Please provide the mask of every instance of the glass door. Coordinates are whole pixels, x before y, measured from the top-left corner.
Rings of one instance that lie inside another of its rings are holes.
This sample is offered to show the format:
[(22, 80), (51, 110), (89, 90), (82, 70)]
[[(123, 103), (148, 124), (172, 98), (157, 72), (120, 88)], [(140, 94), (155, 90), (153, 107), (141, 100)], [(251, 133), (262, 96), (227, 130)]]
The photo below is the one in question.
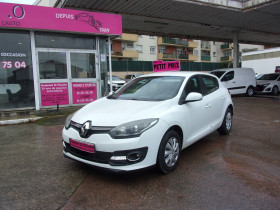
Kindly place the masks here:
[(75, 105), (90, 103), (99, 97), (98, 91), (97, 76), (96, 72), (98, 67), (96, 60), (96, 52), (92, 50), (85, 50), (51, 49), (45, 49), (41, 48), (36, 50), (37, 56), (37, 61), (39, 72), (40, 106), (45, 107)]

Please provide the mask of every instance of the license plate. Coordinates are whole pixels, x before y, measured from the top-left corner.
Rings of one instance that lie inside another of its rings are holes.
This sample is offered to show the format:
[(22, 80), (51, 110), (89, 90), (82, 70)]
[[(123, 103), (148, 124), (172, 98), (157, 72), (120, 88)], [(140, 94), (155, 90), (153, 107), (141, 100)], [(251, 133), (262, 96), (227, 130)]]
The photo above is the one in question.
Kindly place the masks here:
[(71, 146), (77, 149), (87, 152), (91, 153), (95, 153), (95, 151), (94, 144), (86, 143), (78, 141), (73, 139), (69, 139), (70, 141), (70, 146)]

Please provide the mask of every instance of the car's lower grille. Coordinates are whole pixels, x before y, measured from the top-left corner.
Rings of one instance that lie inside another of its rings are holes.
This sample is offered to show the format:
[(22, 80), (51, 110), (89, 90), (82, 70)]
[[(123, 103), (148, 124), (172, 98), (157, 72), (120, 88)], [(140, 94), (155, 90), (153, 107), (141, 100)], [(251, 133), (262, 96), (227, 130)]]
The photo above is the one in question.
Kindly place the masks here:
[(256, 88), (257, 91), (263, 91), (265, 88), (265, 86), (261, 85), (257, 85)]
[(106, 152), (102, 152), (96, 151), (96, 152), (92, 154), (93, 153), (87, 153), (89, 152), (82, 151), (71, 146), (70, 145), (69, 143), (64, 142), (65, 146), (65, 151), (70, 153), (73, 154), (73, 155), (86, 160), (95, 162), (108, 164), (109, 161), (111, 156), (112, 156), (112, 153)]

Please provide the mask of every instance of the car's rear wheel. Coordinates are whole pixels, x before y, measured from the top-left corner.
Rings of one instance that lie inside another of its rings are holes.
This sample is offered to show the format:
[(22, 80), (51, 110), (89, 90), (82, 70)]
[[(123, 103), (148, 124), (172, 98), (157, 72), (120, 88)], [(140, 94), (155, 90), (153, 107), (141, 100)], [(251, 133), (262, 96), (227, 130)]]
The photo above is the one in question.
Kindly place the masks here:
[(278, 87), (276, 86), (275, 85), (272, 89), (272, 93), (273, 95), (277, 95), (278, 93)]
[(159, 148), (157, 160), (157, 166), (158, 168), (161, 172), (166, 174), (174, 170), (177, 165), (179, 159), (181, 147), (181, 139), (177, 132), (173, 130), (169, 130), (163, 137), (160, 145)]
[(222, 135), (228, 135), (230, 133), (232, 126), (232, 110), (229, 108), (227, 108), (223, 121), (223, 122), (221, 126), (218, 130), (218, 132)]
[(246, 95), (250, 97), (254, 95), (254, 88), (251, 86), (249, 86), (246, 92)]

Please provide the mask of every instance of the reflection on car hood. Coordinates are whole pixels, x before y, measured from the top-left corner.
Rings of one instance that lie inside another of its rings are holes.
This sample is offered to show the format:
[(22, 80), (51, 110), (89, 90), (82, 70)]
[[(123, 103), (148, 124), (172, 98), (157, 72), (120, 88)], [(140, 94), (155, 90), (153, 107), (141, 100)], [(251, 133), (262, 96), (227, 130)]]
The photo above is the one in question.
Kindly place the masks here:
[(142, 101), (122, 100), (118, 100), (112, 99), (102, 98), (87, 105), (75, 113), (72, 119), (74, 121), (81, 124), (91, 119), (93, 126), (117, 126), (124, 123), (129, 122), (136, 120), (151, 118), (156, 117), (160, 113), (166, 110), (171, 106), (172, 100), (160, 101), (161, 102), (149, 101)]
[(257, 80), (257, 85), (269, 84), (270, 83), (274, 81), (275, 80)]

